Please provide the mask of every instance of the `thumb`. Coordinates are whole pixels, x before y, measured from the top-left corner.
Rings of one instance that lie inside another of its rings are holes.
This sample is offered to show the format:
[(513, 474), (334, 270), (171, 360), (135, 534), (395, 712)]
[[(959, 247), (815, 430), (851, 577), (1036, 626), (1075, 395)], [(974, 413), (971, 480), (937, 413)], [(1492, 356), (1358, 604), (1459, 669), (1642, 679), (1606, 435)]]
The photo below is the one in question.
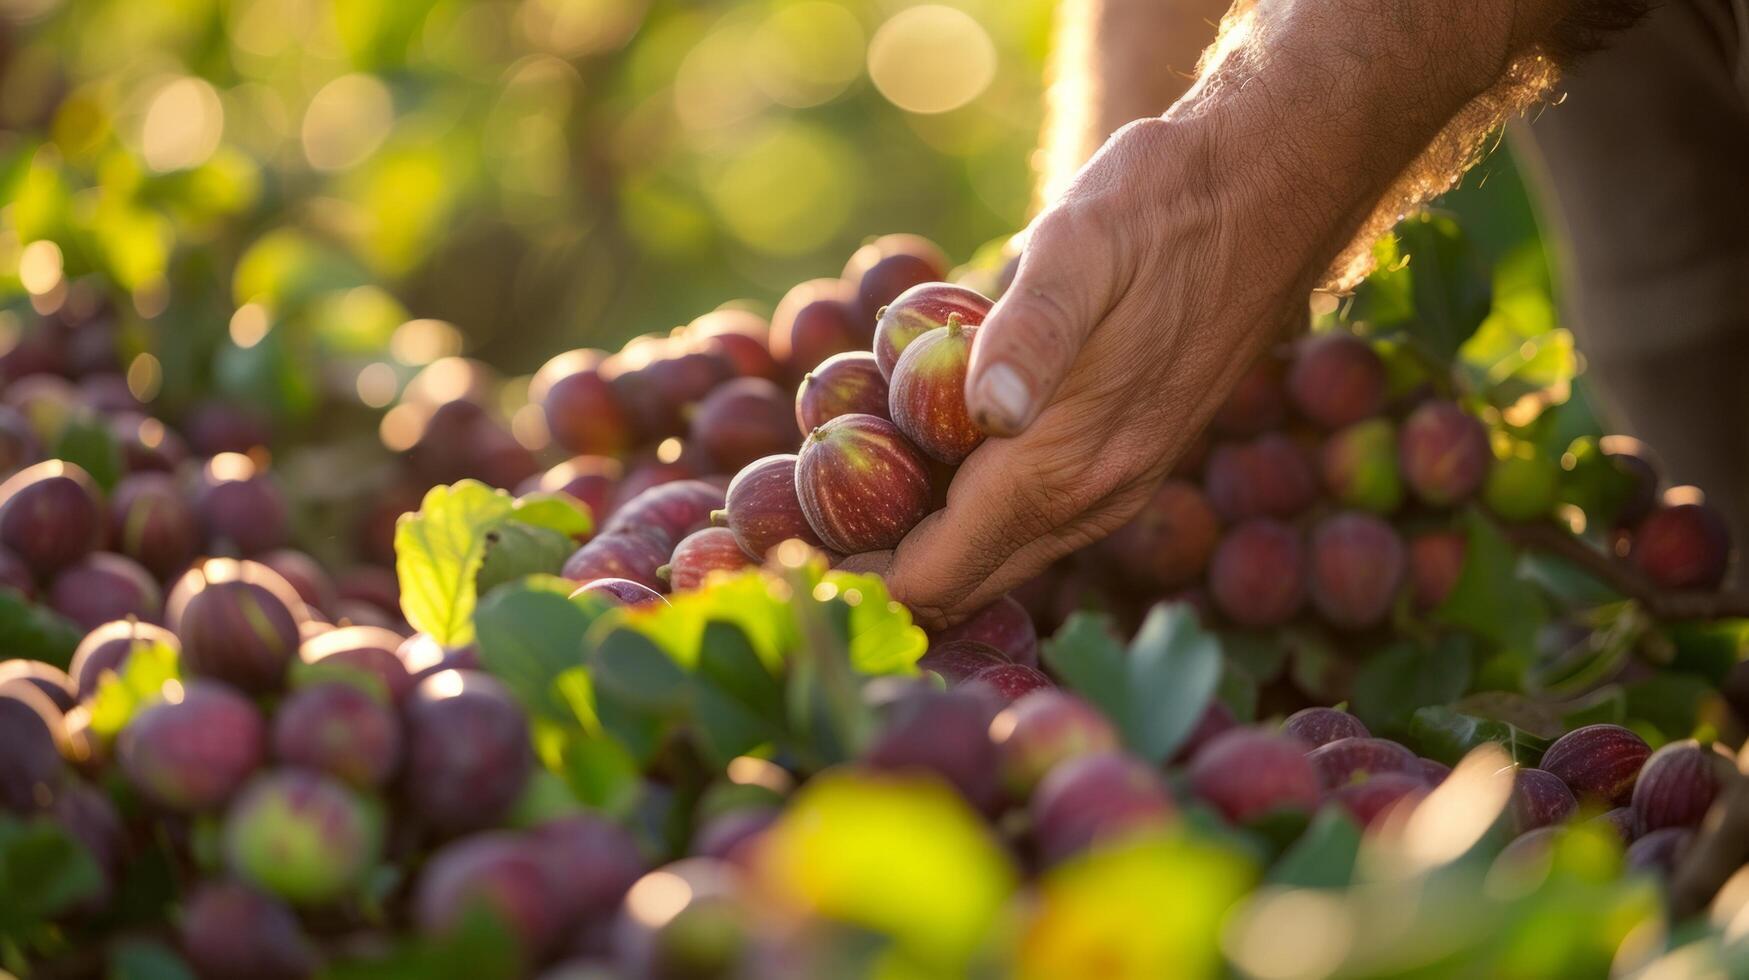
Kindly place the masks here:
[(977, 330), (967, 376), (967, 408), (981, 429), (994, 436), (1011, 437), (1024, 431), (1051, 400), (1075, 363), (1081, 347), (1108, 308), (1109, 263), (1096, 257), (1104, 251), (1104, 241), (1075, 234), (1064, 210), (1042, 218), (1022, 256), (1013, 282)]

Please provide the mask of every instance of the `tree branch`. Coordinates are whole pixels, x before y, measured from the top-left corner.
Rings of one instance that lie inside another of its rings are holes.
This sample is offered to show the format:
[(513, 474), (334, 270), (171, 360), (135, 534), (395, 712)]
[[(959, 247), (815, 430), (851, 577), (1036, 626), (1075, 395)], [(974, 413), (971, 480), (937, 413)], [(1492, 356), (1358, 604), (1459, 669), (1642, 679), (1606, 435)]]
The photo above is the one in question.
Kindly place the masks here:
[(1737, 591), (1674, 591), (1660, 589), (1633, 566), (1601, 551), (1558, 525), (1546, 523), (1506, 523), (1495, 518), (1496, 524), (1517, 547), (1550, 554), (1577, 566), (1625, 597), (1636, 601), (1655, 618), (1662, 621), (1674, 621), (1749, 618), (1749, 593)]

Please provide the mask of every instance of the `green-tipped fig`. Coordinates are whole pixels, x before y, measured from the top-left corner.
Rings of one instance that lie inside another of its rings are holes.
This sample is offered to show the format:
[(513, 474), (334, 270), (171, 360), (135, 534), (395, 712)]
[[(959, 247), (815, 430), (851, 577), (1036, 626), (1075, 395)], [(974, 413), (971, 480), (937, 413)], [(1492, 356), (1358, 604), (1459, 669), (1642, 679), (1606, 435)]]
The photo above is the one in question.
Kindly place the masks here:
[(1416, 496), (1425, 503), (1437, 507), (1447, 507), (1463, 502), (1479, 490), (1486, 478), (1493, 457), (1486, 430), (1481, 422), (1453, 402), (1434, 400), (1424, 403), (1408, 416), (1399, 432), (1399, 461), (1403, 475)]
[(381, 853), (384, 828), (380, 809), (332, 778), (308, 770), (288, 769), (267, 773), (250, 782), (227, 810), (223, 828), (223, 851), (230, 871), (263, 890), (297, 904), (319, 904), (337, 899), (359, 884)]
[(266, 693), (279, 689), (301, 643), (300, 625), (307, 617), (304, 605), (289, 584), (268, 568), (253, 562), (212, 558), (186, 573), (172, 590), (168, 602), (168, 624), (182, 641), (184, 670), (189, 674), (217, 678), (250, 693)]
[(906, 290), (881, 311), (875, 330), (873, 349), (880, 371), (890, 379), (903, 352), (914, 340), (930, 331), (947, 326), (950, 317), (957, 314), (964, 327), (980, 326), (993, 305), (989, 299), (976, 291), (951, 284), (935, 282), (921, 284)]
[(930, 457), (951, 465), (960, 463), (984, 440), (984, 433), (972, 419), (966, 402), (965, 385), (976, 327), (965, 327), (958, 314), (950, 315), (947, 325), (912, 339), (891, 371), (888, 407), (893, 423)]
[(831, 421), (813, 432), (804, 443), (796, 467), (796, 492), (809, 524), (827, 547), (846, 555), (892, 548), (931, 510), (932, 494), (928, 461), (891, 422), (869, 415), (845, 415)]
[(1527, 444), (1521, 443), (1513, 446), (1507, 455), (1494, 461), (1483, 486), (1482, 497), (1488, 508), (1502, 518), (1511, 521), (1532, 521), (1547, 518), (1557, 503), (1561, 470), (1558, 462)]
[(728, 528), (712, 527), (697, 531), (683, 539), (676, 547), (667, 567), (670, 592), (692, 591), (700, 587), (712, 572), (735, 572), (755, 564), (741, 548), (732, 532)]
[(1404, 486), (1398, 466), (1396, 429), (1388, 419), (1367, 419), (1331, 434), (1320, 450), (1320, 469), (1326, 491), (1343, 505), (1380, 514), (1391, 514), (1399, 508), (1404, 498)]

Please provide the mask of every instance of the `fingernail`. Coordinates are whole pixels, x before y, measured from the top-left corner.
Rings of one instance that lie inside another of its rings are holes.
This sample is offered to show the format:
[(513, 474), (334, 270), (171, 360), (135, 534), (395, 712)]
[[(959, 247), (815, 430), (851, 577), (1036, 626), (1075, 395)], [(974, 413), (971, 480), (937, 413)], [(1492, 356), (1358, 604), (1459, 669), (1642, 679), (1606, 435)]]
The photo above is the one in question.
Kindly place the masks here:
[(997, 363), (984, 370), (977, 393), (982, 407), (980, 423), (1005, 435), (1019, 431), (1027, 423), (1032, 395), (1024, 379), (1008, 364)]

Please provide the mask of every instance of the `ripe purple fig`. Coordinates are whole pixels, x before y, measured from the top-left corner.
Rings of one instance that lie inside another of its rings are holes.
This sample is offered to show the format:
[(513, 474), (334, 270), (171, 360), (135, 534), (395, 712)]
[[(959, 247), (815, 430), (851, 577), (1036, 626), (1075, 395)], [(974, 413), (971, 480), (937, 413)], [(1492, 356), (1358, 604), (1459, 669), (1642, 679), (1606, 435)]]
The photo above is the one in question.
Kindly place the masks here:
[(1342, 738), (1312, 749), (1307, 757), (1317, 772), (1322, 785), (1328, 789), (1334, 789), (1354, 781), (1359, 777), (1395, 772), (1417, 775), (1421, 772), (1420, 759), (1398, 742), (1368, 736)]
[(1368, 342), (1352, 335), (1333, 333), (1311, 338), (1301, 343), (1294, 356), (1287, 383), (1294, 404), (1301, 415), (1325, 429), (1335, 430), (1378, 414), (1383, 408), (1387, 385), (1386, 369), (1382, 360)]
[(668, 601), (663, 595), (637, 582), (622, 578), (600, 578), (585, 583), (571, 593), (571, 597), (592, 596), (614, 606), (637, 607), (667, 605)]
[(1453, 402), (1430, 399), (1410, 414), (1399, 431), (1399, 463), (1406, 482), (1421, 501), (1434, 507), (1449, 507), (1468, 499), (1482, 486), (1493, 458), (1486, 429), (1480, 421)]
[(1307, 754), (1310, 746), (1294, 737), (1252, 728), (1236, 728), (1212, 740), (1192, 758), (1189, 773), (1191, 791), (1218, 809), (1230, 820), (1241, 823), (1279, 809), (1309, 810), (1317, 806), (1320, 796), (1319, 776)]
[(783, 372), (769, 349), (769, 323), (757, 314), (745, 309), (725, 306), (696, 318), (684, 328), (687, 336), (718, 348), (733, 366), (737, 377), (761, 377), (774, 381), (783, 381)]
[(1249, 438), (1279, 427), (1286, 418), (1288, 402), (1282, 362), (1272, 354), (1266, 353), (1250, 366), (1237, 382), (1212, 420), (1213, 431), (1228, 437)]
[(1234, 522), (1263, 517), (1287, 519), (1298, 515), (1315, 501), (1318, 493), (1317, 480), (1306, 452), (1298, 443), (1279, 433), (1268, 433), (1248, 443), (1224, 443), (1213, 450), (1205, 466), (1204, 485), (1210, 505), (1223, 520)]
[(1565, 822), (1577, 811), (1578, 804), (1571, 790), (1561, 779), (1543, 769), (1521, 768), (1516, 773), (1509, 808), (1516, 831), (1520, 833)]
[(921, 284), (942, 280), (950, 269), (947, 257), (935, 243), (924, 237), (912, 234), (887, 234), (870, 241), (856, 250), (846, 264), (842, 279), (857, 286), (857, 310), (861, 321), (871, 325), (875, 323), (882, 309), (891, 304), (908, 289)]
[(845, 555), (892, 548), (930, 512), (933, 494), (927, 460), (890, 421), (869, 415), (845, 415), (832, 420), (810, 434), (803, 444), (796, 466), (796, 491), (807, 521), (826, 546)]
[(238, 882), (222, 880), (203, 882), (185, 904), (179, 930), (181, 948), (199, 976), (208, 980), (303, 980), (316, 972), (319, 955), (293, 912), (282, 903)]
[(144, 568), (129, 558), (106, 552), (95, 552), (56, 575), (48, 592), (48, 605), (83, 630), (90, 631), (105, 623), (130, 617), (150, 622), (159, 621), (163, 611), (163, 594), (158, 584)]
[(0, 690), (0, 812), (31, 814), (49, 805), (66, 777), (66, 770), (60, 750), (63, 721), (61, 713), (47, 696), (33, 686), (20, 684)]
[(1015, 701), (992, 721), (989, 733), (997, 748), (997, 763), (1004, 785), (1015, 798), (1026, 798), (1050, 770), (1067, 759), (1100, 752), (1115, 752), (1121, 749), (1121, 738), (1112, 723), (1089, 703), (1075, 695), (1053, 688), (1033, 692)]
[(1404, 495), (1403, 481), (1398, 466), (1396, 428), (1389, 419), (1375, 418), (1353, 424), (1330, 435), (1320, 450), (1319, 461), (1323, 484), (1330, 495), (1345, 506), (1384, 515), (1394, 513), (1402, 503)]
[(390, 630), (374, 626), (356, 625), (334, 629), (303, 640), (299, 648), (299, 658), (306, 664), (355, 673), (359, 676), (372, 678), (381, 685), (381, 692), (398, 705), (414, 687), (414, 679), (396, 651), (403, 642), (401, 636)]
[(528, 840), (546, 871), (562, 921), (575, 924), (599, 922), (618, 908), (627, 890), (648, 870), (635, 840), (620, 827), (599, 816), (581, 813), (540, 824), (531, 831)]
[(785, 454), (770, 456), (747, 465), (732, 480), (727, 490), (723, 516), (741, 549), (747, 554), (761, 559), (776, 545), (793, 538), (819, 548), (823, 543), (808, 522), (796, 492), (796, 456)]
[(1541, 759), (1541, 768), (1562, 779), (1580, 799), (1617, 805), (1627, 804), (1631, 799), (1634, 785), (1641, 768), (1651, 754), (1650, 746), (1634, 732), (1622, 726), (1610, 724), (1593, 724), (1567, 733), (1550, 745)]
[(1624, 855), (1624, 869), (1629, 872), (1668, 877), (1674, 873), (1695, 841), (1696, 831), (1689, 827), (1667, 827), (1652, 831), (1635, 840), (1628, 846)]
[(980, 326), (993, 305), (989, 299), (974, 290), (945, 283), (933, 282), (914, 286), (895, 298), (879, 315), (872, 346), (880, 371), (890, 379), (903, 352), (915, 339), (933, 330), (946, 327), (951, 317), (957, 314), (963, 327)]
[(888, 411), (895, 425), (930, 457), (953, 466), (961, 462), (984, 440), (984, 434), (971, 417), (966, 401), (965, 386), (975, 328), (963, 326), (960, 316), (950, 315), (946, 326), (919, 335), (908, 344), (890, 373)]
[(99, 546), (104, 530), (99, 490), (88, 474), (76, 464), (59, 460), (48, 460), (22, 469), (0, 484), (0, 544), (23, 561), (37, 576), (46, 578), (79, 561)]
[(441, 935), (459, 927), (469, 912), (481, 906), (514, 934), (525, 957), (537, 958), (552, 945), (565, 925), (551, 879), (537, 848), (524, 836), (501, 831), (475, 835), (450, 843), (435, 853), (421, 874), (413, 900), (419, 930), (426, 935)]
[(41, 444), (26, 418), (11, 406), (0, 405), (0, 473), (8, 473), (28, 466), (41, 458)]
[(1404, 773), (1380, 773), (1357, 783), (1350, 783), (1337, 788), (1331, 797), (1346, 810), (1364, 827), (1370, 827), (1400, 805), (1413, 805), (1425, 797), (1428, 791), (1427, 784), (1417, 776)]
[(725, 491), (719, 487), (703, 481), (690, 479), (666, 482), (648, 489), (621, 504), (600, 531), (603, 536), (628, 531), (648, 533), (653, 532), (671, 546), (690, 534), (712, 525), (712, 514), (725, 506)]
[(1599, 440), (1598, 447), (1602, 454), (1622, 476), (1627, 485), (1614, 520), (1617, 527), (1632, 527), (1650, 514), (1656, 505), (1660, 480), (1659, 471), (1649, 447), (1632, 437), (1618, 434), (1605, 436)]
[(867, 347), (868, 329), (860, 325), (856, 312), (854, 285), (839, 279), (815, 279), (797, 285), (788, 292), (776, 307), (770, 324), (769, 347), (772, 355), (791, 377), (798, 378), (806, 371), (834, 354)]
[(532, 489), (549, 493), (564, 493), (588, 506), (595, 525), (599, 528), (610, 515), (610, 504), (624, 472), (623, 466), (616, 458), (594, 455), (580, 455), (552, 467), (540, 476)]
[(266, 724), (253, 703), (223, 684), (191, 679), (165, 691), (166, 699), (139, 710), (117, 737), (117, 756), (122, 772), (136, 789), (159, 805), (180, 812), (196, 812), (220, 806), (262, 765), (266, 752)]
[(1311, 532), (1309, 561), (1310, 595), (1321, 616), (1330, 624), (1341, 629), (1356, 630), (1371, 628), (1384, 622), (1405, 575), (1406, 558), (1402, 540), (1392, 526), (1371, 514), (1344, 511), (1324, 519)]
[(200, 456), (214, 456), (224, 453), (247, 453), (268, 443), (271, 435), (268, 425), (256, 411), (238, 404), (211, 399), (198, 405), (184, 417), (181, 429), (187, 437), (191, 448)]
[(937, 673), (952, 686), (962, 683), (986, 668), (1001, 666), (1010, 662), (1000, 650), (983, 642), (968, 640), (950, 640), (933, 643), (917, 664), (919, 668)]
[(1137, 514), (1099, 545), (1103, 553), (1110, 556), (1126, 585), (1136, 592), (1158, 595), (1189, 586), (1202, 577), (1220, 538), (1220, 520), (1199, 487), (1183, 479), (1166, 480)]
[(687, 407), (703, 401), (717, 388), (735, 379), (735, 367), (718, 345), (679, 336), (660, 343), (656, 348), (658, 353), (644, 370), (652, 405), (644, 407), (645, 429), (653, 436), (677, 434), (685, 429)]
[(1315, 706), (1303, 709), (1289, 716), (1282, 724), (1282, 730), (1286, 733), (1300, 739), (1313, 748), (1346, 738), (1369, 738), (1372, 734), (1360, 720), (1348, 712), (1329, 707)]
[(1609, 830), (1624, 844), (1630, 843), (1635, 839), (1636, 833), (1637, 816), (1631, 806), (1618, 806), (1587, 821), (1588, 824)]
[(179, 434), (169, 428), (159, 419), (134, 413), (123, 413), (111, 417), (109, 421), (110, 429), (121, 449), (124, 468), (130, 474), (149, 472), (175, 473), (189, 457), (189, 449)]
[(551, 359), (535, 374), (529, 389), (529, 402), (541, 405), (552, 440), (570, 453), (610, 456), (623, 452), (631, 443), (630, 424), (617, 393), (598, 371), (605, 354), (595, 350), (580, 349), (566, 352)]
[(1163, 778), (1145, 762), (1114, 750), (1074, 756), (1053, 767), (1038, 784), (1029, 804), (1034, 837), (1043, 860), (1053, 863), (1081, 852), (1098, 841), (1172, 823), (1177, 811)]
[(289, 584), (270, 569), (253, 562), (211, 558), (186, 573), (171, 591), (167, 607), (168, 626), (182, 639), (182, 666), (188, 674), (219, 679), (250, 693), (266, 693), (279, 689), (301, 643), (300, 625), (307, 617), (303, 604)]
[(878, 769), (894, 771), (922, 770), (939, 775), (958, 790), (975, 808), (991, 813), (1000, 801), (995, 745), (988, 732), (1003, 704), (980, 685), (945, 691), (937, 691), (922, 687), (898, 700), (890, 708), (878, 734), (864, 752), (864, 762)]
[(1445, 601), (1459, 581), (1467, 552), (1467, 537), (1460, 531), (1429, 531), (1417, 535), (1409, 541), (1408, 566), (1412, 598), (1417, 609), (1425, 611), (1435, 608)]
[(986, 685), (992, 689), (1006, 702), (1012, 702), (1033, 692), (1052, 689), (1055, 685), (1049, 677), (1036, 668), (1016, 663), (1005, 663), (986, 667), (971, 676), (968, 681)]
[(280, 549), (259, 556), (254, 560), (280, 575), (290, 585), (309, 609), (326, 613), (333, 609), (337, 600), (336, 584), (326, 570), (311, 555), (291, 549)]
[(280, 489), (249, 457), (234, 453), (224, 453), (209, 459), (194, 498), (194, 507), (209, 548), (248, 557), (283, 546), (289, 537), (288, 506)]
[(751, 567), (755, 564), (740, 547), (732, 531), (724, 527), (710, 527), (692, 533), (677, 544), (666, 568), (670, 590), (677, 592), (699, 589), (711, 572), (735, 572)]
[(1174, 764), (1183, 764), (1194, 758), (1201, 749), (1223, 734), (1238, 727), (1238, 722), (1231, 709), (1221, 700), (1211, 700), (1205, 705), (1195, 725), (1170, 760)]
[(761, 378), (737, 378), (716, 388), (696, 408), (691, 418), (690, 439), (724, 470), (733, 471), (761, 457), (793, 451), (800, 439), (790, 398), (774, 382)]
[(493, 825), (507, 813), (520, 794), (534, 764), (527, 720), (518, 704), (494, 677), (477, 671), (447, 670), (426, 677), (410, 696), (404, 710), (406, 722), (406, 779), (402, 782), (412, 815), (440, 834), (451, 835)]
[(444, 647), (428, 634), (417, 633), (404, 640), (396, 649), (396, 655), (413, 679), (415, 688), (427, 677), (446, 670), (477, 671), (481, 669), (477, 646), (472, 644), (456, 647)]
[(1008, 660), (1031, 667), (1038, 666), (1038, 634), (1030, 617), (1019, 603), (1010, 596), (1003, 596), (974, 613), (958, 625), (930, 635), (931, 650), (942, 644), (962, 640), (978, 642), (996, 648)]
[(401, 733), (399, 719), (390, 704), (350, 683), (326, 682), (297, 691), (280, 704), (274, 718), (272, 737), (273, 754), (283, 764), (323, 772), (363, 789), (382, 785), (396, 769), (401, 755)]
[(1641, 769), (1632, 793), (1632, 805), (1638, 817), (1637, 830), (1641, 835), (1667, 827), (1697, 827), (1706, 814), (1723, 785), (1723, 777), (1730, 764), (1727, 758), (1691, 739), (1667, 744), (1652, 754)]
[(380, 810), (341, 783), (315, 771), (284, 769), (263, 773), (245, 786), (227, 810), (222, 830), (224, 855), (229, 869), (245, 881), (295, 904), (319, 904), (335, 900), (357, 886), (376, 862), (382, 849), (384, 827)]
[(1296, 616), (1305, 602), (1305, 560), (1298, 532), (1288, 525), (1268, 520), (1247, 521), (1228, 531), (1217, 548), (1210, 564), (1208, 584), (1215, 606), (1238, 625), (1251, 628), (1277, 627)]
[(79, 699), (85, 700), (95, 696), (105, 673), (119, 673), (134, 650), (160, 643), (175, 651), (180, 651), (180, 644), (175, 635), (160, 626), (136, 621), (122, 620), (101, 625), (88, 633), (76, 649), (69, 668)]
[(666, 590), (667, 584), (661, 580), (658, 571), (668, 560), (668, 548), (662, 536), (645, 531), (626, 530), (599, 536), (582, 546), (566, 561), (561, 571), (563, 577), (581, 583), (605, 579), (626, 579), (659, 593)]
[(822, 362), (802, 378), (796, 394), (795, 415), (800, 431), (811, 431), (833, 418), (847, 414), (866, 414), (889, 418), (889, 386), (873, 355), (865, 350), (835, 354)]
[(195, 513), (169, 474), (147, 472), (129, 475), (117, 483), (110, 502), (108, 527), (112, 545), (116, 551), (138, 562), (159, 579), (166, 579), (185, 569), (199, 551), (202, 539)]
[(1705, 590), (1715, 589), (1722, 583), (1730, 562), (1731, 544), (1729, 531), (1721, 515), (1693, 487), (1677, 487), (1667, 492), (1659, 506), (1634, 528), (1629, 559), (1650, 579), (1661, 588)]
[(77, 687), (69, 674), (52, 665), (40, 661), (18, 658), (0, 660), (0, 691), (19, 685), (26, 685), (41, 693), (51, 701), (57, 710), (64, 713), (71, 710), (78, 705)]

